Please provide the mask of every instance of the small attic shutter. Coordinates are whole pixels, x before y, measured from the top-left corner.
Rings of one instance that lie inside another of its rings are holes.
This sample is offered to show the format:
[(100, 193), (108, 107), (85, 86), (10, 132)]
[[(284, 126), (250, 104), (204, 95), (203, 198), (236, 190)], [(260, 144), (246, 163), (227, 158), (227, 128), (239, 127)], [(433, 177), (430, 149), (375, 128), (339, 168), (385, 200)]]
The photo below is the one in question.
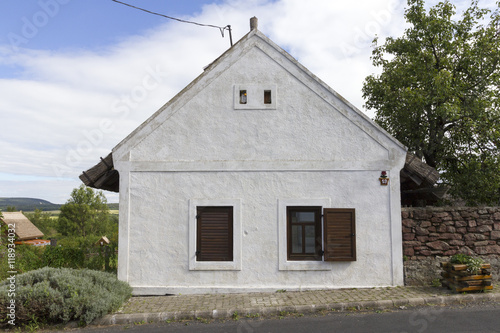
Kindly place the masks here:
[(324, 261), (356, 261), (355, 220), (355, 209), (336, 209), (324, 208)]
[(197, 212), (197, 261), (233, 261), (233, 207), (198, 207)]

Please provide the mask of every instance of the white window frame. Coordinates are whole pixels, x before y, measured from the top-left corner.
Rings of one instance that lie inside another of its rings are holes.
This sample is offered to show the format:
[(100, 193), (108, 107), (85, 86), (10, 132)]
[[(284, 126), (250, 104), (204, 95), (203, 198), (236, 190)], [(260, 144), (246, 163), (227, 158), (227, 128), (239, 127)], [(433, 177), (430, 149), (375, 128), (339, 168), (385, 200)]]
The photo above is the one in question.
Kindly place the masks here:
[[(331, 198), (320, 198), (316, 199), (278, 199), (278, 219), (279, 265), (279, 271), (295, 270), (330, 271), (332, 268), (331, 262), (319, 261), (289, 261), (287, 258), (287, 207), (292, 206), (321, 206), (323, 209), (331, 206)], [(321, 223), (322, 227), (323, 228), (323, 223)], [(321, 234), (323, 235), (323, 229)]]
[[(242, 236), (241, 213), (241, 199), (191, 199), (189, 202), (189, 257), (189, 270), (193, 270), (222, 271), (226, 270), (237, 271), (241, 270), (242, 265), (241, 261), (242, 255)], [(197, 215), (197, 207), (201, 206), (219, 206), (233, 206), (233, 261), (197, 261), (196, 257)]]

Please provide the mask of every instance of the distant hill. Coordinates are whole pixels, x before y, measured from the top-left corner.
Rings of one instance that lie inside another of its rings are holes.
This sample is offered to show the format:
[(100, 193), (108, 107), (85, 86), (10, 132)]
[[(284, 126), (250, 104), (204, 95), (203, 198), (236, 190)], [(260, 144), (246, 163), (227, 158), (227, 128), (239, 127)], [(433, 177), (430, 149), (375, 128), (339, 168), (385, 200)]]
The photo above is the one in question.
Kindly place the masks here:
[(6, 211), (7, 207), (11, 206), (15, 207), (18, 212), (19, 210), (26, 211), (34, 211), (35, 209), (39, 209), (44, 211), (59, 210), (61, 204), (54, 204), (48, 201), (42, 199), (30, 198), (0, 198), (0, 208), (2, 211)]
[[(0, 198), (0, 210), (7, 211), (7, 207), (12, 206), (16, 208), (16, 211), (24, 211), (29, 212), (38, 209), (45, 211), (59, 210), (62, 205), (60, 204), (54, 204), (48, 201), (42, 199), (30, 198)], [(118, 203), (109, 203), (108, 206), (110, 210), (118, 210)]]

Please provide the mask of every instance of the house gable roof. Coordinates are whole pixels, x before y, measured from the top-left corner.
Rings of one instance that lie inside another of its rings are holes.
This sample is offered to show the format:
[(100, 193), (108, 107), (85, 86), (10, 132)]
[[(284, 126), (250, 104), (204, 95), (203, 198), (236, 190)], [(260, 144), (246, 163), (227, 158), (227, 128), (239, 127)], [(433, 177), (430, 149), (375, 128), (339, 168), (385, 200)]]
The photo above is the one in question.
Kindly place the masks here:
[(404, 146), (335, 91), (313, 74), (290, 55), (255, 28), (242, 38), (233, 46), (208, 66), (205, 71), (162, 107), (121, 142), (113, 150), (113, 161), (129, 159), (128, 153), (158, 127), (171, 117), (194, 96), (206, 87), (237, 61), (251, 50), (257, 48), (271, 58), (331, 106), (381, 145), (388, 149), (395, 148), (402, 150), (407, 150)]
[(39, 238), (45, 235), (21, 212), (2, 212), (3, 217), (1, 220), (6, 224), (11, 224), (15, 225), (14, 229), (18, 240), (27, 240)]

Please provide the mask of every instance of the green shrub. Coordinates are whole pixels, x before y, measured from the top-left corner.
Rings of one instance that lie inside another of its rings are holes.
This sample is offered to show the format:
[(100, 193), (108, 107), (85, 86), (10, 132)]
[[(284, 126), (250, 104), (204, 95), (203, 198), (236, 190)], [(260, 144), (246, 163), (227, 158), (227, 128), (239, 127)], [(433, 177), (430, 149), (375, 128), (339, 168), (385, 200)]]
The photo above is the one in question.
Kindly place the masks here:
[(15, 249), (16, 257), (16, 267), (19, 273), (24, 273), (29, 271), (38, 269), (44, 267), (44, 265), (41, 258), (44, 251), (43, 247), (36, 246), (22, 245), (16, 245)]
[(456, 254), (450, 258), (450, 263), (455, 264), (463, 264), (467, 265), (467, 271), (471, 274), (478, 274), (481, 270), (481, 268), (484, 263), (484, 261), (480, 258), (474, 258), (468, 255), (462, 254)]
[(76, 248), (55, 246), (47, 246), (43, 252), (42, 259), (44, 266), (48, 266), (58, 268), (84, 268), (85, 256), (84, 250), (80, 248)]
[(468, 255), (464, 254), (456, 254), (450, 258), (450, 262), (453, 264), (467, 264), (467, 263), (472, 257)]
[[(80, 270), (65, 268), (54, 268), (47, 267), (16, 276), (15, 291), (16, 316), (15, 321), (16, 325), (27, 325), (31, 323), (65, 323), (72, 320), (76, 320), (83, 324), (88, 324), (108, 313), (116, 310), (131, 296), (131, 288), (127, 283), (117, 280), (113, 274), (85, 269)], [(9, 310), (6, 306), (10, 303), (9, 290), (10, 282), (6, 280), (0, 283), (0, 316), (3, 325), (7, 325)]]
[[(33, 270), (41, 268), (45, 266), (41, 259), (44, 248), (40, 247), (24, 245), (16, 245), (15, 250), (15, 270), (19, 273), (24, 273)], [(0, 245), (0, 281), (5, 279), (11, 275), (7, 272), (13, 269), (9, 268), (7, 257), (8, 253), (7, 244), (2, 238), (0, 241), (4, 243)]]

